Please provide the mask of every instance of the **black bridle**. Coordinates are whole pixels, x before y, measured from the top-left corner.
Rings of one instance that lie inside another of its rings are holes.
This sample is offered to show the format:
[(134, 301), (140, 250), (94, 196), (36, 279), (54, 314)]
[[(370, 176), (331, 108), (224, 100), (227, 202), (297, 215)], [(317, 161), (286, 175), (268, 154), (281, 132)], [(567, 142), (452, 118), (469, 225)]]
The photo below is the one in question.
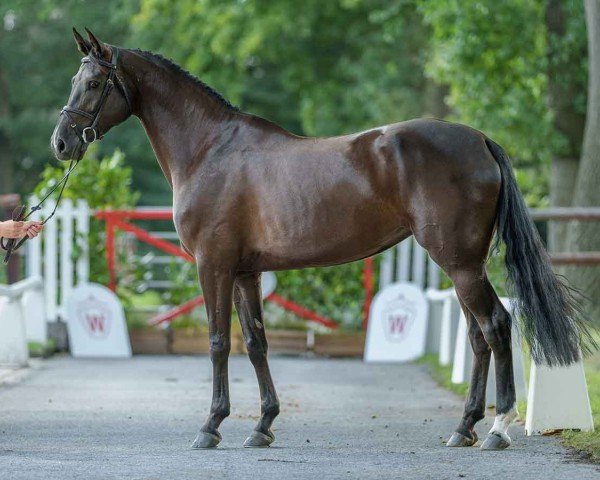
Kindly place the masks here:
[[(104, 135), (99, 133), (98, 124), (102, 110), (115, 84), (127, 103), (128, 115), (132, 110), (131, 99), (123, 81), (117, 76), (117, 66), (119, 50), (111, 45), (112, 57), (110, 63), (94, 56), (85, 56), (80, 63), (95, 63), (109, 69), (101, 96), (93, 113), (65, 105), (61, 111), (60, 115), (66, 115), (70, 122), (70, 126), (75, 132), (80, 141), (79, 152), (86, 145), (102, 139)], [(25, 221), (35, 212), (39, 210), (52, 193), (61, 187), (54, 208), (48, 217), (42, 221), (42, 225), (49, 221), (55, 214), (59, 205), (65, 187), (70, 175), (78, 164), (80, 160), (72, 160), (66, 173), (60, 181), (55, 184), (52, 188), (37, 205), (31, 207), (29, 213), (25, 214), (27, 208), (23, 205), (14, 210), (12, 218), (15, 221)], [(4, 261), (5, 265), (10, 258), (11, 254), (23, 245), (29, 237), (25, 236), (19, 240), (0, 237), (0, 247), (6, 251)], [(72, 115), (73, 114), (90, 119), (92, 123), (80, 130)], [(93, 134), (92, 139), (88, 136)]]
[[(104, 60), (93, 56), (87, 56), (82, 59), (80, 63), (96, 63), (103, 67), (108, 68), (108, 73), (101, 96), (93, 113), (91, 113), (66, 105), (61, 111), (61, 115), (66, 115), (70, 122), (70, 126), (75, 132), (81, 142), (81, 147), (85, 144), (89, 144), (101, 139), (104, 135), (99, 132), (98, 127), (98, 122), (100, 118), (100, 114), (114, 86), (120, 91), (127, 104), (128, 109), (128, 113), (131, 113), (132, 107), (130, 96), (124, 83), (117, 74), (117, 66), (119, 51), (116, 47), (111, 46), (112, 58), (110, 62)], [(73, 117), (72, 114), (81, 116), (90, 119), (91, 123), (80, 131), (78, 126)], [(90, 139), (89, 135), (93, 135)]]

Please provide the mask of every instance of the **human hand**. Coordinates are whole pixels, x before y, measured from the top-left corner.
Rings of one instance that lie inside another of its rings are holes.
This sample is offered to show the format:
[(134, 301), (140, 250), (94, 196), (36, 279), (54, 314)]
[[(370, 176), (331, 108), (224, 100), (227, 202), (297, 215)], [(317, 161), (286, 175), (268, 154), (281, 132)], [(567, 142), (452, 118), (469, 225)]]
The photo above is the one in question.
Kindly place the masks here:
[(26, 221), (28, 222), (10, 220), (5, 222), (0, 222), (0, 235), (7, 238), (18, 239), (26, 236), (30, 238), (33, 238), (39, 234), (43, 227), (42, 223), (37, 221)]
[(23, 230), (29, 239), (36, 237), (42, 230), (43, 226), (42, 222), (36, 221), (25, 221), (23, 226)]

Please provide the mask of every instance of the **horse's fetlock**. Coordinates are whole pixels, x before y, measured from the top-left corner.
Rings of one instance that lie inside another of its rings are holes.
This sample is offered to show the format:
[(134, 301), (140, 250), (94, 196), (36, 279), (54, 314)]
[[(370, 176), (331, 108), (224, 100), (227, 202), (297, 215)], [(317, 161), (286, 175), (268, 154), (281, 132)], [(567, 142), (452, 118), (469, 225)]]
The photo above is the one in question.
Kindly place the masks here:
[(230, 405), (225, 403), (221, 403), (212, 406), (211, 413), (216, 417), (223, 419), (229, 416), (230, 414)]
[(274, 401), (276, 402), (263, 403), (261, 407), (261, 413), (264, 415), (268, 415), (274, 417), (280, 414), (280, 405), (278, 401)]

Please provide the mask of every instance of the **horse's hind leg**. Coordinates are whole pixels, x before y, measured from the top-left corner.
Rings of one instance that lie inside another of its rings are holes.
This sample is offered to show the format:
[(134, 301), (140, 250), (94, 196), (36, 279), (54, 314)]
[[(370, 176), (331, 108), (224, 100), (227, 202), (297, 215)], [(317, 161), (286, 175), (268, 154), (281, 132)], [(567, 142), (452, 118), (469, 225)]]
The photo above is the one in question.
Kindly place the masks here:
[(474, 428), (476, 423), (485, 417), (485, 409), (486, 389), (489, 366), (491, 355), (491, 350), (483, 335), (482, 331), (474, 316), (459, 298), (460, 303), (466, 318), (468, 329), (469, 338), (474, 354), (470, 387), (465, 405), (464, 414), (456, 431), (447, 443), (448, 447), (456, 447), (471, 446), (476, 443), (478, 438)]
[[(495, 360), (496, 384), (496, 416), (494, 424), (481, 448), (485, 450), (493, 450), (504, 449), (510, 445), (511, 440), (507, 433), (509, 425), (517, 416), (515, 388), (513, 373), (511, 342), (511, 320), (510, 316), (501, 303), (488, 279), (483, 262), (471, 268), (456, 268), (449, 273), (454, 283), (458, 295), (466, 307), (474, 316), (487, 343), (492, 349)], [(482, 396), (485, 396), (485, 388), (483, 388)]]
[(267, 343), (263, 321), (260, 281), (260, 274), (251, 274), (236, 277), (234, 300), (238, 313), (249, 358), (255, 369), (259, 385), (261, 400), (261, 417), (253, 432), (244, 443), (244, 447), (268, 447), (274, 440), (274, 435), (271, 429), (272, 422), (279, 413), (279, 402), (269, 368), (267, 357)]

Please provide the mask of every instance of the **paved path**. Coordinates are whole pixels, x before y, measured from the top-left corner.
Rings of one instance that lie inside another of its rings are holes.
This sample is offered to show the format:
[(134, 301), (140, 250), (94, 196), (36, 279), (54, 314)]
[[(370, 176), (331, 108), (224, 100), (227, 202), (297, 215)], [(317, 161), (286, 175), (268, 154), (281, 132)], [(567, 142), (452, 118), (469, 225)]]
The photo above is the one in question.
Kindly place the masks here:
[[(233, 414), (222, 425), (223, 442), (216, 451), (195, 451), (188, 448), (207, 412), (210, 400), (210, 364), (205, 357), (137, 357), (129, 361), (86, 361), (58, 358), (40, 363), (22, 382), (0, 386), (0, 478), (13, 479), (257, 479), (455, 479), (552, 479), (556, 478), (599, 479), (599, 467), (574, 462), (554, 438), (524, 437), (521, 425), (512, 427), (513, 446), (505, 452), (483, 452), (476, 448), (449, 449), (441, 442), (451, 434), (462, 409), (461, 400), (434, 385), (422, 365), (367, 365), (355, 360), (272, 359), (272, 368), (282, 403), (282, 413), (275, 425), (276, 442), (270, 449), (246, 450), (240, 445), (253, 427), (258, 409), (258, 390), (251, 367), (245, 357), (232, 357), (230, 372)], [(479, 428), (480, 437), (491, 427), (490, 417)]]

